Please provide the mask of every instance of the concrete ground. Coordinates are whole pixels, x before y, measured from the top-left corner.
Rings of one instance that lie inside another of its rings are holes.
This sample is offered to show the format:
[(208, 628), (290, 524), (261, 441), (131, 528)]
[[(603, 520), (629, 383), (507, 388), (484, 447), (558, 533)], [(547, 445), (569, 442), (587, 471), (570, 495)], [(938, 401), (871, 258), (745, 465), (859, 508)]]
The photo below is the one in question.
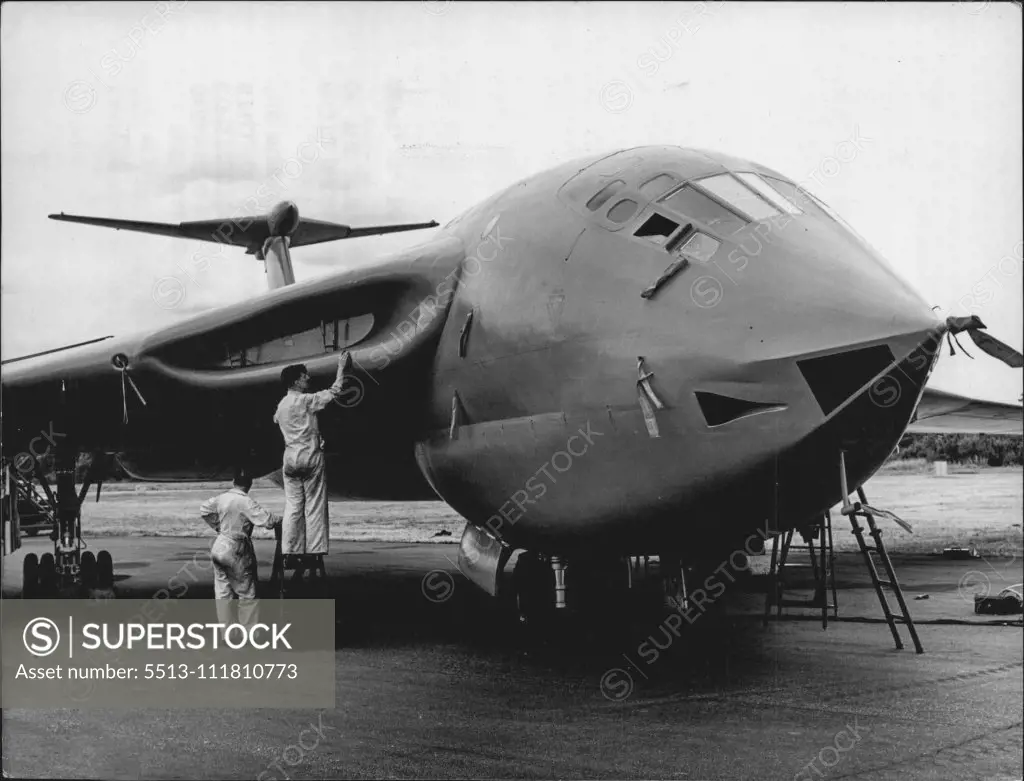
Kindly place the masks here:
[[(754, 585), (721, 598), (726, 609), (699, 617), (676, 638), (658, 616), (594, 617), (554, 635), (536, 636), (518, 625), (510, 605), (481, 597), (456, 570), (450, 546), (379, 543), (332, 543), (326, 595), (337, 599), (336, 706), (333, 710), (6, 710), (3, 714), (4, 773), (19, 777), (152, 778), (222, 778), (427, 777), (770, 779), (816, 778), (901, 779), (1020, 779), (1022, 775), (1022, 628), (972, 613), (972, 592), (986, 586), (993, 592), (1023, 579), (1020, 560), (952, 561), (922, 556), (897, 559), (896, 568), (909, 598), (927, 593), (929, 598), (910, 602), (926, 652), (895, 651), (887, 625), (855, 620), (880, 617), (878, 603), (859, 558), (839, 555), (839, 602), (842, 619), (823, 632), (819, 621), (784, 621), (761, 627), (763, 596)], [(94, 543), (112, 551), (120, 598), (149, 598), (210, 544), (202, 539), (108, 538)], [(29, 539), (22, 550), (4, 560), (3, 598), (19, 598), (22, 555), (45, 551), (48, 542)], [(212, 597), (210, 574), (200, 571), (184, 597)], [(273, 543), (257, 542), (262, 577), (269, 575)]]
[[(954, 472), (940, 479), (928, 473), (905, 473), (907, 468), (926, 470), (926, 465), (892, 461), (864, 486), (871, 505), (894, 510), (915, 529), (910, 535), (892, 523), (883, 523), (888, 549), (902, 554), (935, 552), (954, 544), (975, 545), (984, 555), (1021, 556), (1024, 552), (1021, 521), (1024, 510), (1024, 476), (1020, 467), (978, 469), (969, 471), (967, 467), (951, 466)], [(89, 540), (98, 537), (212, 537), (212, 532), (198, 515), (199, 504), (229, 487), (223, 483), (126, 483), (105, 484), (99, 504), (90, 500), (83, 506), (83, 532)], [(341, 541), (380, 542), (458, 542), (466, 520), (443, 502), (330, 502), (331, 539)], [(282, 514), (284, 507), (283, 492), (268, 481), (258, 480), (251, 494), (267, 509)], [(834, 541), (837, 551), (856, 551), (856, 544), (847, 524), (833, 507)], [(271, 539), (271, 532), (257, 528), (253, 536)]]

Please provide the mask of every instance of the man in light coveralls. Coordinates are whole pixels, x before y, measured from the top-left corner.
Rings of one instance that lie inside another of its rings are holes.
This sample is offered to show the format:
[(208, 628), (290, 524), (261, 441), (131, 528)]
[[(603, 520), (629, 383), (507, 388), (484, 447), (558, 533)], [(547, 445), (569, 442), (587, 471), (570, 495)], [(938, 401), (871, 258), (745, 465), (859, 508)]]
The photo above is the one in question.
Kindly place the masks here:
[(282, 384), (288, 389), (274, 415), (274, 420), (280, 428), (284, 439), (284, 450), (282, 470), (286, 501), (282, 532), (281, 551), (283, 555), (306, 554), (326, 554), (328, 550), (329, 522), (323, 448), (316, 415), (341, 395), (346, 372), (351, 366), (351, 354), (346, 350), (339, 357), (336, 379), (329, 389), (309, 393), (310, 375), (303, 364), (289, 365), (281, 373)]
[(226, 600), (246, 600), (237, 604), (240, 622), (245, 623), (255, 620), (255, 608), (257, 573), (257, 561), (251, 537), (254, 526), (273, 528), (281, 523), (282, 518), (260, 506), (249, 494), (253, 478), (240, 468), (236, 473), (232, 489), (202, 503), (199, 514), (207, 524), (217, 532), (217, 537), (211, 548), (211, 558), (214, 570), (214, 589), (219, 619), (224, 623), (231, 623), (233, 605)]

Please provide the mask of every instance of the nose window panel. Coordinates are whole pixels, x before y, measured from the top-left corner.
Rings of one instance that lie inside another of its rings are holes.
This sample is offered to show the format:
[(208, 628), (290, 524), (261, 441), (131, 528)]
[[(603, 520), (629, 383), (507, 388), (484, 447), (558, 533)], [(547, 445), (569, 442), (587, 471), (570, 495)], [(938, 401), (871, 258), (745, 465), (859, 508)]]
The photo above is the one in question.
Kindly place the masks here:
[(678, 254), (701, 263), (706, 263), (711, 259), (720, 246), (720, 242), (713, 238), (699, 232), (693, 234), (679, 250)]
[(764, 220), (782, 214), (777, 208), (762, 198), (734, 177), (728, 174), (721, 174), (697, 180), (696, 184), (730, 206), (749, 216), (752, 220)]
[(638, 204), (636, 201), (629, 199), (624, 199), (615, 204), (609, 211), (607, 216), (609, 220), (615, 223), (624, 223), (633, 217), (637, 210)]
[(692, 187), (686, 186), (660, 201), (662, 206), (685, 217), (702, 223), (724, 235), (733, 235), (747, 225), (747, 221)]
[(614, 180), (606, 185), (587, 202), (586, 207), (592, 211), (599, 209), (619, 190), (626, 185), (623, 180)]
[(658, 246), (664, 246), (679, 227), (679, 223), (655, 212), (635, 231), (634, 236), (644, 238)]
[(738, 173), (737, 176), (745, 183), (777, 207), (791, 214), (802, 214), (801, 210), (796, 204), (791, 202), (780, 193), (773, 189), (767, 182), (757, 175), (752, 173)]
[(772, 177), (763, 177), (772, 187), (779, 192), (789, 201), (798, 205), (806, 213), (825, 219), (829, 219), (828, 213), (818, 206), (808, 192), (789, 182)]
[(887, 346), (879, 345), (798, 361), (798, 366), (824, 414), (828, 415), (855, 394), (876, 376), (895, 363), (894, 355)]
[(679, 182), (673, 175), (661, 173), (641, 185), (640, 190), (641, 194), (650, 199), (654, 199), (662, 195), (675, 186)]

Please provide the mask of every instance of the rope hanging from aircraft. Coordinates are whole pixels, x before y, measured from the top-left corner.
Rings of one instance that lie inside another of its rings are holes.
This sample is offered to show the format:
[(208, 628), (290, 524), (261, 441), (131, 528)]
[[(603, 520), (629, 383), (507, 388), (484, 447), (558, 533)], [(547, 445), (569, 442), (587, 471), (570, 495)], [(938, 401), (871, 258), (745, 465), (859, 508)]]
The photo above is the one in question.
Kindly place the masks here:
[(148, 405), (129, 372), (129, 362), (127, 357), (122, 353), (118, 353), (113, 356), (111, 360), (112, 365), (119, 371), (121, 375), (123, 418), (123, 423), (127, 425), (128, 421), (127, 392), (127, 387), (129, 384), (144, 407)]
[(664, 409), (664, 404), (653, 389), (650, 379), (655, 376), (653, 372), (646, 371), (645, 360), (644, 356), (638, 356), (637, 361), (637, 370), (638, 374), (637, 385), (638, 400), (650, 438), (658, 438), (660, 434), (655, 414), (654, 409), (660, 410)]

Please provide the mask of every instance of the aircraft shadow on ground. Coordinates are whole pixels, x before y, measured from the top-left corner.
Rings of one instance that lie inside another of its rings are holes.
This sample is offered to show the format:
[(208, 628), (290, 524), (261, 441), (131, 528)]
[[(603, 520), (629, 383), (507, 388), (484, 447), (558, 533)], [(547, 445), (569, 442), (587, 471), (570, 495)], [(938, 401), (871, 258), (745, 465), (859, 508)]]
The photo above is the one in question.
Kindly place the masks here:
[[(329, 575), (323, 582), (290, 589), (288, 598), (326, 598), (335, 600), (336, 649), (350, 651), (429, 649), (499, 661), (514, 659), (541, 675), (558, 675), (595, 684), (613, 667), (627, 671), (647, 693), (665, 697), (677, 693), (719, 692), (774, 673), (778, 659), (765, 645), (761, 622), (729, 613), (728, 598), (723, 599), (724, 610), (711, 611), (690, 622), (674, 618), (652, 600), (636, 600), (578, 613), (561, 614), (527, 624), (520, 621), (514, 598), (493, 599), (481, 592), (456, 571), (442, 600), (424, 586), (425, 573), (407, 570)], [(154, 599), (153, 585), (120, 571), (114, 588), (118, 599)], [(177, 597), (188, 599), (213, 599), (212, 579), (201, 576)], [(277, 600), (277, 593), (267, 581), (268, 569), (261, 566), (260, 598)], [(117, 569), (132, 571), (131, 562), (121, 562)]]

